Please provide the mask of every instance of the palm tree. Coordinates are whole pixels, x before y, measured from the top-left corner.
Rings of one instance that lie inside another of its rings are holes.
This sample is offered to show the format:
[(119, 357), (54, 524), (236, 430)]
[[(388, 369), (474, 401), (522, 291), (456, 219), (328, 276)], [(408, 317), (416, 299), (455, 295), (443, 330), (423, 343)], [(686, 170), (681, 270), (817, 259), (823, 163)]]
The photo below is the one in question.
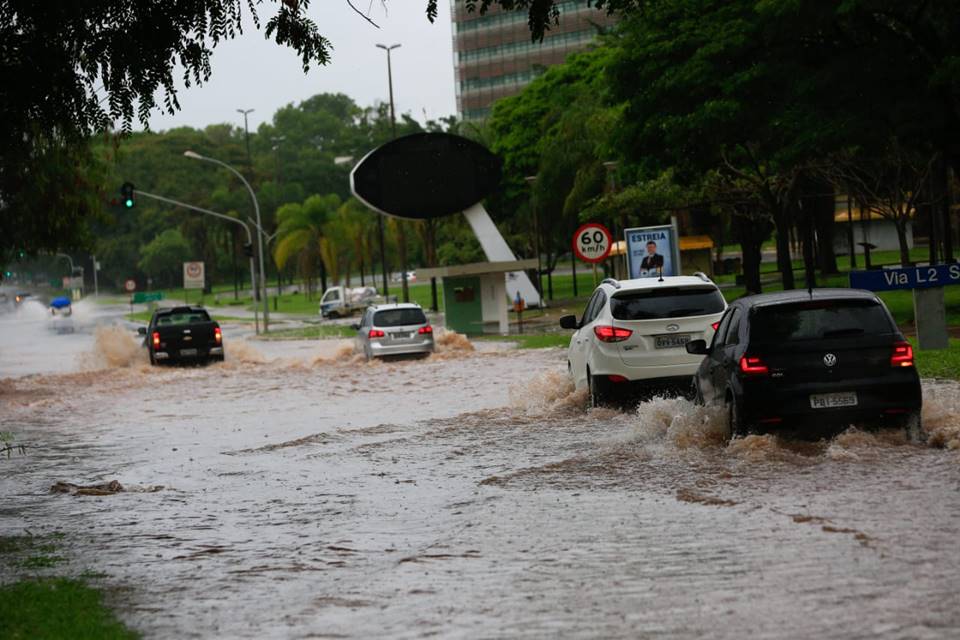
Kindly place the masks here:
[(278, 240), (274, 250), (274, 260), (281, 270), (291, 258), (296, 258), (300, 275), (307, 281), (308, 297), (313, 293), (313, 275), (319, 270), (322, 290), (326, 290), (326, 269), (323, 257), (325, 240), (324, 227), (341, 204), (340, 198), (334, 194), (309, 196), (303, 203), (287, 203), (276, 210), (276, 219), (278, 226)]

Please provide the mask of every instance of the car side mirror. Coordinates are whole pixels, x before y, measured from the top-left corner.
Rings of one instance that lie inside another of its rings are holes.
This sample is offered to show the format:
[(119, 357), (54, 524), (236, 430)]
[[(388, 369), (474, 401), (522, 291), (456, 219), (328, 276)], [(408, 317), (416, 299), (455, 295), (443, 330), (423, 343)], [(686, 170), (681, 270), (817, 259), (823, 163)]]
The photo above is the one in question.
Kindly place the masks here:
[(694, 355), (707, 355), (709, 351), (706, 341), (702, 339), (689, 341), (685, 346), (687, 353)]
[(576, 315), (567, 315), (560, 317), (559, 322), (561, 328), (575, 330), (579, 328), (579, 324)]
[(360, 329), (360, 325), (356, 323), (354, 323), (350, 325), (350, 326), (352, 330), (359, 331)]
[(140, 335), (146, 335), (147, 332), (147, 328), (145, 327), (138, 327), (137, 332)]

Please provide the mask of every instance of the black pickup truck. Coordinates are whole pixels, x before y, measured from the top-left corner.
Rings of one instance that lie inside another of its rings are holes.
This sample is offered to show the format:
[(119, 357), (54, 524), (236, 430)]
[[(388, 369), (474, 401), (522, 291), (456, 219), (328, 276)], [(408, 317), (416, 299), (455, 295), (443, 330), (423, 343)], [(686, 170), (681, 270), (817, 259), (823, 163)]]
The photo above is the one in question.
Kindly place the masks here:
[(151, 364), (155, 365), (164, 362), (197, 362), (223, 361), (224, 355), (221, 329), (217, 322), (213, 321), (204, 308), (194, 305), (155, 310), (147, 328), (142, 327), (137, 331), (145, 337), (145, 345), (148, 350)]

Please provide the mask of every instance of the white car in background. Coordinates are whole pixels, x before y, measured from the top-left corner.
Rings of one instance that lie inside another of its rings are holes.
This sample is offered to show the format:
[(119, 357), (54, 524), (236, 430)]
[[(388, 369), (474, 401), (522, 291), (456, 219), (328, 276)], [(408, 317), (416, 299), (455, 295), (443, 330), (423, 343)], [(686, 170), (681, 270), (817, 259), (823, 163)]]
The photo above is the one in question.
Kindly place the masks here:
[(677, 388), (687, 393), (703, 356), (689, 355), (684, 346), (691, 340), (703, 339), (709, 344), (727, 305), (718, 287), (704, 273), (691, 276), (681, 276), (624, 280), (605, 279), (595, 290), (580, 320), (571, 315), (562, 317), (559, 322), (563, 328), (575, 330), (568, 351), (568, 370), (577, 389), (589, 388), (591, 406), (599, 406), (612, 400), (639, 395), (643, 390)]

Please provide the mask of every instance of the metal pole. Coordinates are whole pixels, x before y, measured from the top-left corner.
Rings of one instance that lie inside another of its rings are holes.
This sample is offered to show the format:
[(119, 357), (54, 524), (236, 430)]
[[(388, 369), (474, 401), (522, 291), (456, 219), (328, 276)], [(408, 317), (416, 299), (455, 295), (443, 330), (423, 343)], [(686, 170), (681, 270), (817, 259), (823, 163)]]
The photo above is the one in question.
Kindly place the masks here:
[[(392, 74), (391, 51), (402, 46), (399, 44), (389, 45), (377, 44), (376, 46), (386, 51), (387, 55), (388, 69), (388, 82), (390, 106), (391, 125), (392, 137), (396, 138), (395, 106), (394, 101), (392, 83)], [(384, 296), (388, 296), (388, 282), (386, 261), (385, 254), (385, 241), (383, 219), (383, 214), (378, 214), (378, 227), (382, 269), (382, 277)], [(407, 297), (406, 288), (406, 264), (401, 264), (403, 281), (402, 279), (405, 301)]]
[(245, 141), (246, 151), (248, 158), (248, 166), (252, 173), (252, 157), (250, 149), (250, 144), (248, 126), (248, 114), (254, 111), (254, 109), (237, 109), (237, 112), (243, 114), (244, 118)]
[(536, 287), (541, 300), (540, 303), (543, 307), (543, 293), (541, 277), (542, 267), (540, 245), (540, 234), (538, 210), (532, 198), (533, 193), (532, 191), (537, 179), (537, 176), (529, 176), (524, 179), (531, 187), (531, 207), (533, 211), (534, 223), (534, 246), (537, 259), (537, 270)]
[[(216, 212), (193, 205), (172, 199), (141, 191), (134, 190), (137, 195), (171, 204), (185, 208), (241, 225), (246, 233), (248, 244), (252, 246), (252, 235), (249, 226), (241, 220)], [(251, 255), (249, 259), (250, 265), (250, 273), (251, 277), (252, 295), (256, 290), (256, 273), (254, 259)], [(258, 305), (254, 305), (255, 321), (255, 331), (258, 336), (260, 332)]]
[(93, 271), (94, 289), (95, 287), (94, 296), (95, 298), (98, 297), (98, 276), (97, 272), (99, 271), (97, 260), (95, 255), (92, 255), (93, 267)]
[(263, 236), (264, 232), (262, 226), (259, 205), (255, 193), (247, 180), (243, 177), (241, 173), (229, 165), (219, 160), (201, 155), (191, 151), (187, 151), (183, 154), (189, 158), (203, 160), (216, 164), (225, 168), (231, 172), (239, 178), (246, 188), (253, 202), (256, 219), (258, 245), (260, 276), (259, 280), (262, 292), (263, 316), (263, 321), (264, 333), (268, 332), (269, 322), (269, 306), (266, 294), (266, 284), (263, 249)]

